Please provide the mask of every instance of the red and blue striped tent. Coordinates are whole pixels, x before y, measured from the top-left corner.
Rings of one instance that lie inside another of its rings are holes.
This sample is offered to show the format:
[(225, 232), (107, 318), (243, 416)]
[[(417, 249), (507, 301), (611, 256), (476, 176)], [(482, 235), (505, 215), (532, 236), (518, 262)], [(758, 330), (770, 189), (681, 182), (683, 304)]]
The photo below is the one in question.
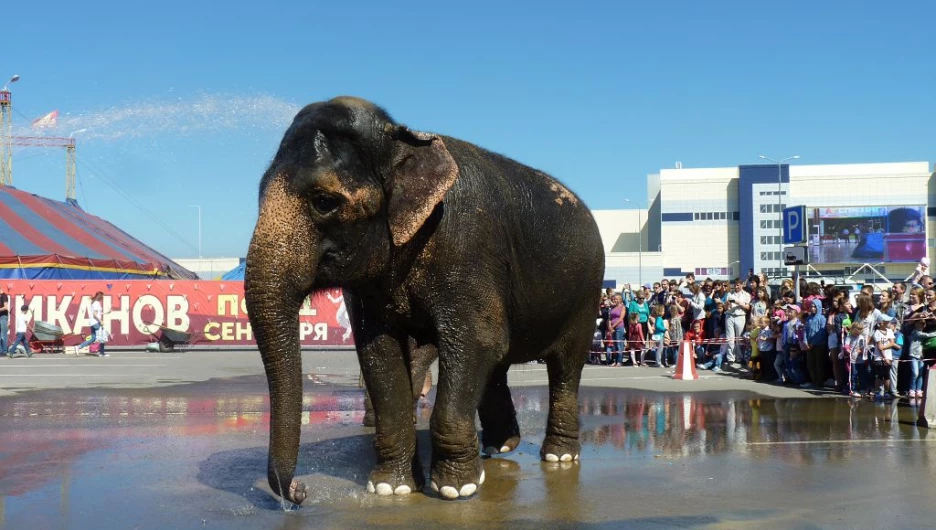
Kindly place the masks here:
[(112, 224), (83, 210), (73, 201), (63, 202), (51, 200), (10, 187), (0, 186), (0, 279), (197, 279), (197, 275), (180, 266)]

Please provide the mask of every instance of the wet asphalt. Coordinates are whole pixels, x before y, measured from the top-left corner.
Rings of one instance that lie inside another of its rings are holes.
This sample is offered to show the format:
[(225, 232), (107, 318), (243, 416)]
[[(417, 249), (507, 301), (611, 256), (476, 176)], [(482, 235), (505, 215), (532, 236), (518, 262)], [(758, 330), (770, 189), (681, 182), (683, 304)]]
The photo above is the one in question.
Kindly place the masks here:
[[(932, 528), (936, 515), (932, 505), (936, 460), (931, 457), (936, 435), (915, 425), (917, 406), (911, 402), (876, 403), (749, 382), (730, 375), (703, 374), (701, 381), (673, 381), (660, 369), (587, 367), (580, 395), (583, 452), (579, 463), (543, 463), (537, 458), (548, 408), (544, 369), (536, 365), (517, 366), (510, 377), (524, 440), (516, 452), (484, 460), (487, 480), (473, 499), (450, 502), (424, 492), (386, 499), (365, 493), (365, 484), (373, 460), (373, 429), (362, 427), (363, 403), (352, 353), (304, 354), (306, 377), (301, 448), (297, 473), (310, 487), (311, 495), (300, 508), (286, 510), (270, 492), (265, 479), (269, 413), (266, 383), (254, 353), (230, 354), (226, 365), (201, 352), (147, 357), (117, 352), (105, 359), (55, 357), (0, 360), (0, 382), (7, 394), (0, 398), (0, 528), (21, 529), (59, 528), (519, 528)], [(417, 408), (419, 438), (425, 471), (429, 465), (428, 425), (434, 391)]]

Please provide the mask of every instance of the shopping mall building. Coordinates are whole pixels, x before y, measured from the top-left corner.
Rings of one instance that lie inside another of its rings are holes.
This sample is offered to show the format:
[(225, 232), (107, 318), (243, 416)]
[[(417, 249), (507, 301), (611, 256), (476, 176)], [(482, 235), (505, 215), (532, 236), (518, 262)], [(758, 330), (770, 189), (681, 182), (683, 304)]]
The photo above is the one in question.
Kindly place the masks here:
[(930, 162), (817, 165), (747, 165), (738, 167), (665, 169), (647, 177), (647, 209), (595, 210), (606, 253), (606, 284), (646, 283), (694, 272), (696, 276), (726, 279), (747, 275), (750, 269), (775, 277), (789, 277), (793, 270), (783, 265), (782, 210), (788, 206), (806, 206), (809, 264), (800, 268), (803, 274), (828, 277), (829, 281), (882, 281), (882, 276), (894, 281), (908, 277), (922, 256), (933, 256), (934, 240), (926, 236), (936, 234), (936, 175)]

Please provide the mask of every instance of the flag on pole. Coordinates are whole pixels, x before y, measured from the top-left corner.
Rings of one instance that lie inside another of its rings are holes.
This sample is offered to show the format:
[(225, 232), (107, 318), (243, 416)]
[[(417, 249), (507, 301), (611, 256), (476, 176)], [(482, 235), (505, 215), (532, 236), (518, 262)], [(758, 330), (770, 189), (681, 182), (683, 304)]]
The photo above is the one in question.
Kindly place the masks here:
[(57, 122), (58, 110), (53, 110), (53, 111), (37, 119), (32, 122), (32, 128), (52, 128), (56, 126)]

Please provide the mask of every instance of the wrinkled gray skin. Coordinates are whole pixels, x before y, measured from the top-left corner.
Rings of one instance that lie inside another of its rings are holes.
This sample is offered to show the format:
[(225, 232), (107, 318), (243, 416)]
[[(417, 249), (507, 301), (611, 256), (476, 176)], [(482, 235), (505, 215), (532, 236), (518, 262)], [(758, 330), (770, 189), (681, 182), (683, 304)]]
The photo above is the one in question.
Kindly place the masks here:
[(474, 416), (480, 415), (483, 449), (488, 453), (512, 451), (521, 439), (507, 381), (509, 365), (544, 358), (549, 378), (550, 406), (540, 457), (547, 461), (574, 461), (579, 457), (578, 385), (591, 340), (604, 266), (604, 254), (599, 232), (588, 208), (574, 194), (549, 175), (455, 138), (413, 131), (395, 122), (383, 109), (360, 99), (344, 97), (309, 105), (297, 114), (261, 183), (259, 215), (247, 257), (245, 292), (249, 314), (268, 379), (271, 403), (268, 479), (274, 492), (297, 505), (306, 497), (305, 485), (294, 478), (299, 444), (302, 386), (297, 313), (304, 298), (314, 290), (336, 287), (344, 289), (363, 376), (374, 406), (376, 462), (367, 489), (380, 495), (403, 495), (422, 488), (426, 479), (421, 469), (413, 421), (409, 339), (436, 346), (440, 373), (430, 425), (432, 449), (430, 485), (443, 498), (471, 497), (484, 480)]
[[(411, 338), (409, 342), (410, 360), (411, 388), (414, 405), (424, 396), (422, 392), (424, 386), (431, 381), (430, 367), (437, 357), (437, 348), (431, 344), (419, 346)], [(372, 404), (369, 393), (365, 390), (365, 414), (362, 421), (363, 426), (374, 427), (376, 423)], [(414, 423), (416, 418), (414, 413)]]

